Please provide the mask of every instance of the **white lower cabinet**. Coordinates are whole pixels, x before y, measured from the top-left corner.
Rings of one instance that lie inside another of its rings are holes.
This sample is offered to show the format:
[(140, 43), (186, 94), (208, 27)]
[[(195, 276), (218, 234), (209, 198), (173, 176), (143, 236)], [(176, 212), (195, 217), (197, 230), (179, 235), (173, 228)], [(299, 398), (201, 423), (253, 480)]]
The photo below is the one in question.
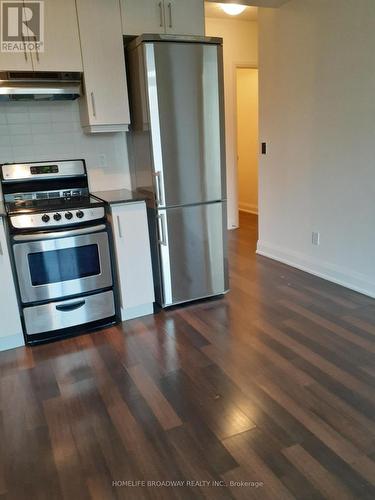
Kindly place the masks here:
[(148, 227), (146, 205), (144, 201), (111, 205), (112, 220), (117, 268), (121, 301), (121, 310), (122, 320), (131, 319), (153, 313), (154, 293), (154, 288)]
[(0, 219), (0, 275), (1, 279), (0, 294), (0, 351), (24, 345), (24, 340), (18, 304), (8, 249), (5, 229), (3, 219)]

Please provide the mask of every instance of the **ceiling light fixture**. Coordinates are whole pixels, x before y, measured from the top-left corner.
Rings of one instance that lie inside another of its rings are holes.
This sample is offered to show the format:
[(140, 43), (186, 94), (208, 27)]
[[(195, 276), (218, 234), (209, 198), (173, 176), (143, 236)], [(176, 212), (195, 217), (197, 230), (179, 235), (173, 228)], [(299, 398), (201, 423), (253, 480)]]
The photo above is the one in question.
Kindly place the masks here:
[(234, 16), (241, 14), (246, 8), (246, 6), (238, 4), (225, 4), (221, 3), (220, 6), (223, 11), (228, 14)]

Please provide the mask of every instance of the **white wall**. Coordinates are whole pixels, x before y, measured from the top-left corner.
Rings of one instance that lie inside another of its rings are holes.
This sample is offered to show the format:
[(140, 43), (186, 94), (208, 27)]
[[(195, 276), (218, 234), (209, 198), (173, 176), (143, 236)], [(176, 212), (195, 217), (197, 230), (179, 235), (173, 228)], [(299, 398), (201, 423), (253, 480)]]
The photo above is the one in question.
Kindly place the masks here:
[[(64, 159), (85, 159), (87, 163), (90, 186), (91, 190), (115, 189), (119, 187), (130, 187), (130, 181), (125, 133), (87, 135), (82, 132), (77, 101), (60, 102), (0, 103), (0, 163), (9, 162), (36, 161)], [(104, 154), (106, 166), (102, 166)]]
[(250, 66), (257, 67), (258, 61), (258, 56), (257, 23), (250, 21), (243, 21), (232, 19), (206, 18), (206, 36), (218, 36), (224, 39), (223, 47), (224, 59), (225, 110), (226, 146), (227, 176), (228, 214), (228, 227), (233, 228), (238, 226), (238, 199), (237, 176), (236, 119), (236, 66)]
[[(260, 47), (260, 141), (268, 141), (268, 155), (260, 158), (260, 230), (258, 252), (307, 270), (375, 297), (375, 233), (374, 229), (375, 211), (375, 0), (292, 0), (279, 9), (263, 10), (259, 13)], [(312, 231), (321, 232), (321, 246), (313, 246), (311, 242)]]

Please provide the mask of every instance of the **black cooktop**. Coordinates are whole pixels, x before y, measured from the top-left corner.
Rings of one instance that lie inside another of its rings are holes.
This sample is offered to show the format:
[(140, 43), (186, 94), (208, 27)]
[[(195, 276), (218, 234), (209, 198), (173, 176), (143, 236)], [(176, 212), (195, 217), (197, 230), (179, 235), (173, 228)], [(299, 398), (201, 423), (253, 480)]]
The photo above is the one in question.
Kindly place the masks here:
[(92, 196), (76, 196), (78, 197), (66, 198), (43, 199), (35, 200), (21, 200), (5, 204), (6, 210), (8, 214), (37, 212), (67, 210), (83, 208), (89, 208), (92, 206), (104, 206), (104, 202)]

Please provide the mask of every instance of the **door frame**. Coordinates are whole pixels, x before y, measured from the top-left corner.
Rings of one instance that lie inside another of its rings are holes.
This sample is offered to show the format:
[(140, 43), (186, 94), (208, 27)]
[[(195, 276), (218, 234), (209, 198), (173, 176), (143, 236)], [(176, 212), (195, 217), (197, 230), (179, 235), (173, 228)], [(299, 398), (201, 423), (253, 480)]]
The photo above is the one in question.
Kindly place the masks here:
[[(234, 125), (233, 123), (234, 137), (234, 145), (233, 149), (234, 153), (233, 160), (235, 166), (234, 181), (235, 191), (234, 195), (235, 201), (234, 205), (236, 206), (236, 227), (239, 227), (239, 209), (238, 186), (238, 146), (237, 148), (238, 140), (238, 125), (237, 102), (237, 69), (256, 69), (259, 71), (259, 65), (254, 62), (234, 62), (232, 70), (233, 86), (233, 98), (234, 100), (233, 105)], [(258, 202), (258, 218), (259, 216), (259, 204)]]

